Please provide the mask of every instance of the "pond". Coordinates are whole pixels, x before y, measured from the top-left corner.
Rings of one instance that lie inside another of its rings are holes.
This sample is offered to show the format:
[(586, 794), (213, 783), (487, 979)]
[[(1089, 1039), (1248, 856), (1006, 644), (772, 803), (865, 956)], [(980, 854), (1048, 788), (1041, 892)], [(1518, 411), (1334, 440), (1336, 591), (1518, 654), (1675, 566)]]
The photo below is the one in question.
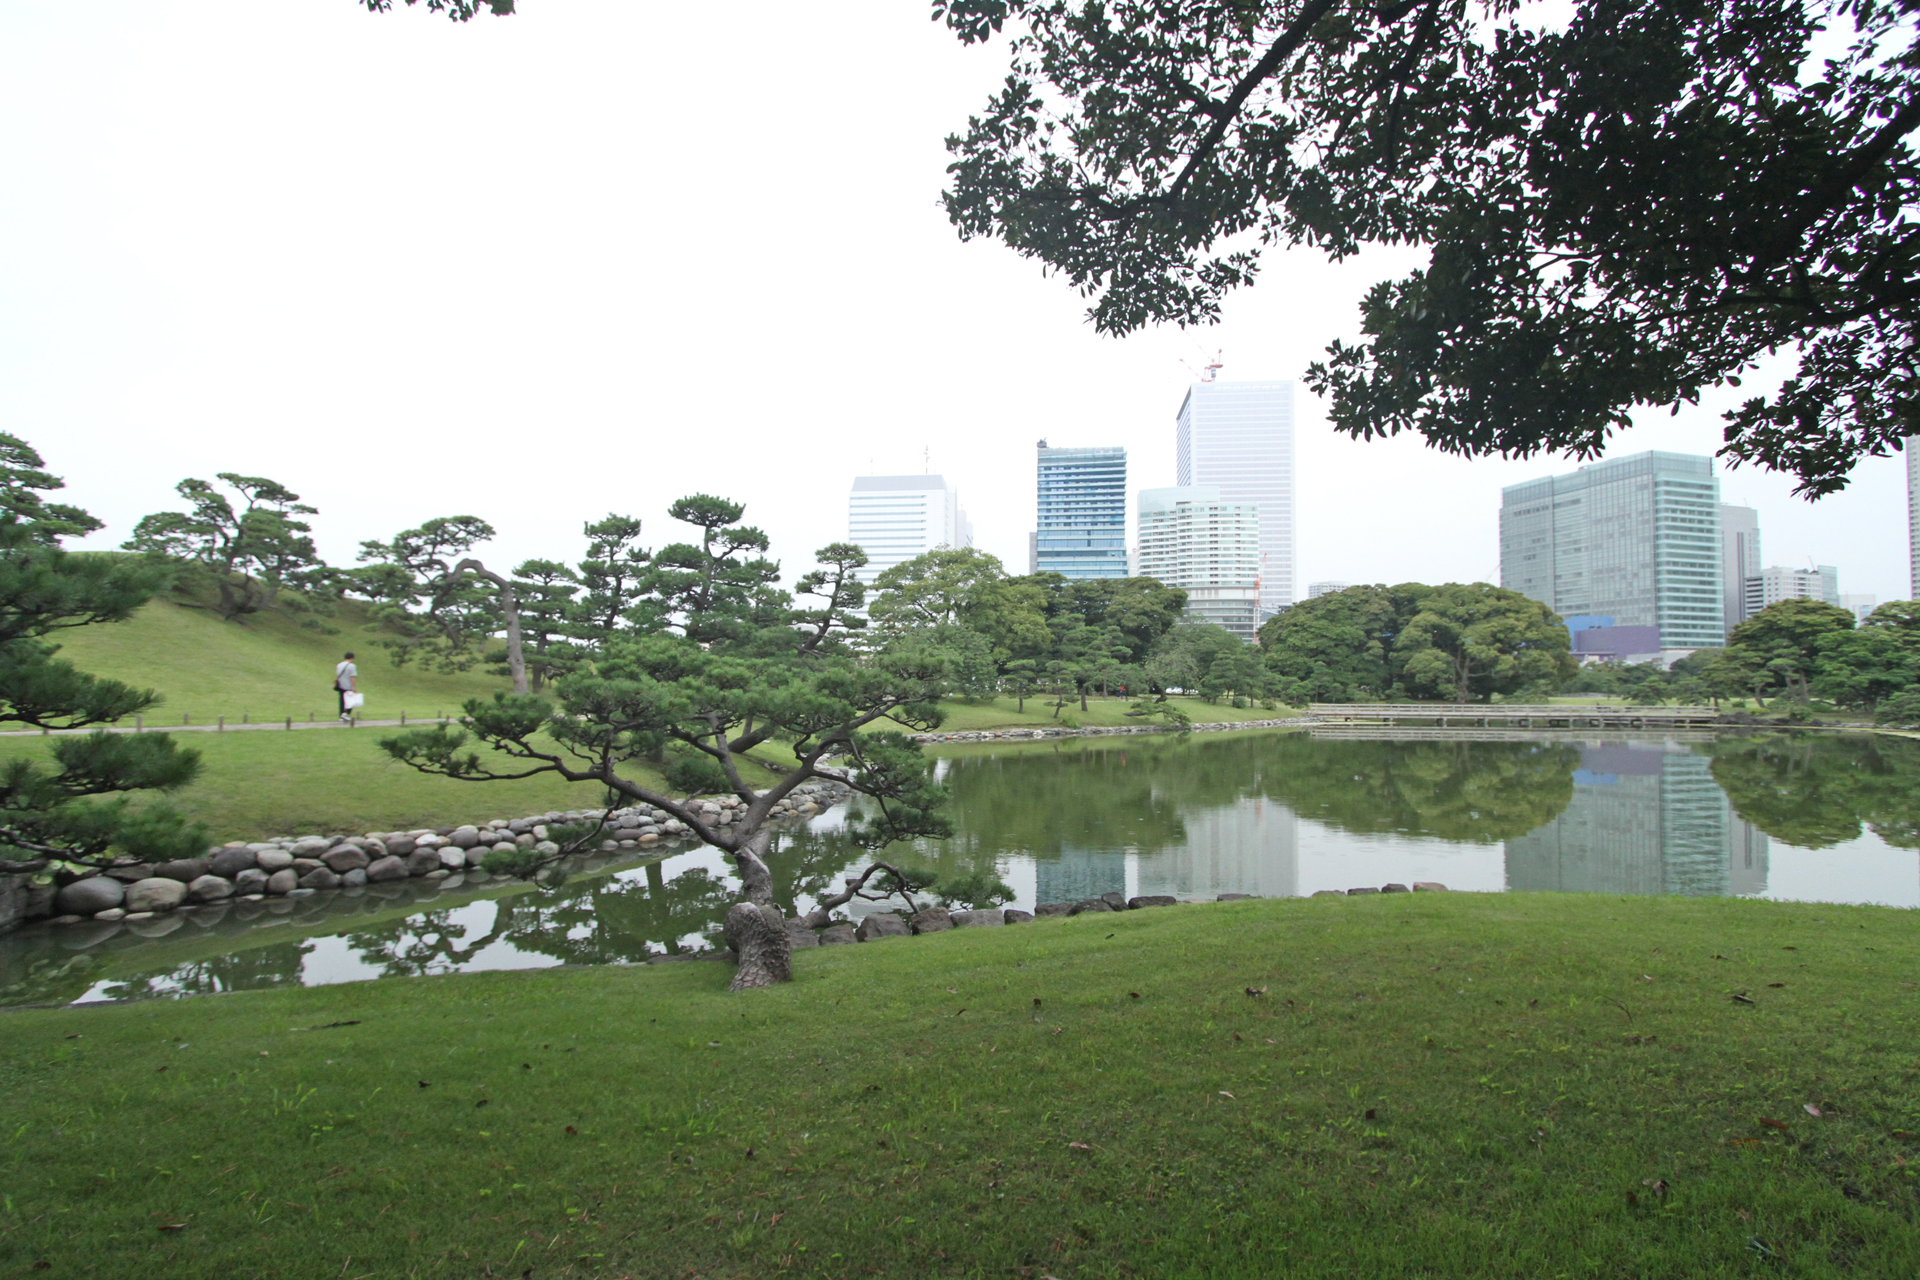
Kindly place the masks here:
[[(1920, 742), (1869, 735), (1761, 735), (1682, 741), (1670, 737), (1370, 738), (1293, 731), (1096, 739), (947, 748), (934, 764), (951, 789), (955, 837), (892, 855), (947, 873), (991, 868), (1017, 891), (1019, 907), (1118, 892), (1208, 899), (1229, 892), (1275, 897), (1427, 879), (1457, 890), (1726, 895), (1920, 907)], [(211, 908), (145, 922), (141, 932), (120, 924), (33, 925), (0, 939), (0, 1005), (127, 998), (485, 969), (633, 962), (712, 949), (735, 884), (719, 851), (698, 847), (651, 861), (594, 865), (553, 891), (473, 874), (470, 883), (371, 885), (363, 891)], [(783, 838), (773, 860), (780, 901), (805, 907), (861, 858), (839, 833), (845, 814), (835, 809)]]

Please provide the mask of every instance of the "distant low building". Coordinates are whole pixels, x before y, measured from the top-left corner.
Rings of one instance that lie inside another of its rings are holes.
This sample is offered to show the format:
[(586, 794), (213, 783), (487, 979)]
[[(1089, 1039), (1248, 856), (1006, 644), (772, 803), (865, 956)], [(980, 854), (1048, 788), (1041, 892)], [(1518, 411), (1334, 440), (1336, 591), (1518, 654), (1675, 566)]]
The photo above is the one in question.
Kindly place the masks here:
[(1352, 584), (1344, 581), (1321, 581), (1308, 584), (1308, 598), (1316, 598), (1323, 595), (1334, 594), (1348, 589)]
[(1639, 625), (1618, 626), (1611, 615), (1575, 615), (1564, 620), (1571, 635), (1573, 656), (1583, 663), (1613, 661), (1627, 663), (1662, 661), (1659, 627)]
[(1820, 566), (1810, 569), (1802, 569), (1772, 566), (1747, 579), (1745, 589), (1745, 611), (1748, 618), (1773, 604), (1789, 599), (1815, 599), (1839, 607), (1841, 602), (1837, 579), (1837, 569), (1833, 566)]
[(1838, 597), (1839, 605), (1854, 614), (1857, 623), (1863, 623), (1874, 611), (1877, 606), (1877, 597), (1872, 594), (1843, 594)]

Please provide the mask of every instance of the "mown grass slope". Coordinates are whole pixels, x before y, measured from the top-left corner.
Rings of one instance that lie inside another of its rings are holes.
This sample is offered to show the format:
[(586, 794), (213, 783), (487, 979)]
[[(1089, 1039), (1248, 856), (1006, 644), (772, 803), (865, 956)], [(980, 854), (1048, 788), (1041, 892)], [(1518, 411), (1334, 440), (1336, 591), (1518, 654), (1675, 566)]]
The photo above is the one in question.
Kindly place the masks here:
[(338, 704), (330, 690), (335, 665), (345, 651), (356, 651), (367, 718), (428, 717), (440, 712), (457, 715), (464, 700), (510, 686), (504, 678), (487, 675), (484, 668), (449, 674), (409, 666), (396, 669), (365, 628), (366, 607), (362, 602), (342, 601), (337, 616), (320, 619), (333, 633), (310, 629), (276, 611), (224, 623), (215, 612), (163, 597), (151, 601), (125, 622), (76, 628), (54, 634), (65, 658), (87, 671), (158, 691), (165, 701), (144, 717), (149, 725), (179, 724), (186, 715), (196, 724), (213, 723), (222, 715), (235, 724), (245, 715), (256, 721), (336, 717)]
[(0, 1068), (10, 1085), (1, 1264), (8, 1274), (168, 1277), (511, 1276), (1545, 1277), (1905, 1276), (1920, 1273), (1915, 1191), (1920, 1125), (1920, 945), (1905, 911), (1755, 901), (1440, 894), (1220, 904), (1095, 916), (802, 953), (793, 985), (729, 996), (720, 964), (513, 972), (1, 1015)]
[[(423, 774), (396, 762), (378, 749), (379, 738), (397, 730), (364, 727), (292, 731), (257, 730), (223, 733), (182, 732), (175, 735), (180, 744), (203, 753), (200, 778), (167, 798), (176, 808), (208, 825), (215, 840), (254, 839), (283, 834), (410, 830), (601, 804), (605, 789), (592, 784), (569, 784), (551, 775), (501, 782), (465, 782)], [(56, 739), (30, 736), (0, 739), (0, 762), (21, 756), (45, 758)], [(663, 785), (654, 771), (636, 764), (627, 771), (634, 780)]]

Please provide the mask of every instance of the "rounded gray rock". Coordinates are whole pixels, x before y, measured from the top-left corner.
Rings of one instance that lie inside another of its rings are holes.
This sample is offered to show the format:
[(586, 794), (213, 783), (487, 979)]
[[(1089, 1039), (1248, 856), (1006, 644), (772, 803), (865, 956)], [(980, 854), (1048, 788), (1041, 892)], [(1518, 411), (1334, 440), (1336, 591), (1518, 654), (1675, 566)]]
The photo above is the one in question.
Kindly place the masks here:
[(1096, 898), (1074, 903), (1066, 913), (1071, 916), (1091, 912), (1110, 912), (1114, 910), (1113, 906), (1102, 898)]
[(999, 909), (960, 910), (949, 914), (953, 928), (998, 927), (1005, 924), (1003, 912)]
[(917, 935), (953, 929), (953, 924), (950, 913), (946, 908), (936, 907), (928, 908), (911, 916), (908, 922), (913, 933)]
[(407, 879), (408, 873), (405, 861), (397, 857), (387, 856), (374, 861), (366, 869), (367, 880), (371, 883), (380, 883)]
[(284, 895), (299, 886), (299, 875), (289, 866), (274, 871), (269, 875), (265, 888), (267, 894)]
[(358, 889), (367, 885), (368, 881), (366, 870), (362, 868), (355, 868), (341, 874), (341, 888)]
[(256, 865), (271, 874), (293, 866), (294, 855), (284, 850), (276, 849), (262, 850), (256, 854)]
[(417, 851), (406, 856), (404, 865), (408, 875), (414, 877), (423, 876), (442, 869), (442, 863), (439, 854), (434, 851)]
[(187, 885), (177, 880), (161, 877), (151, 877), (138, 881), (129, 887), (123, 904), (130, 914), (137, 912), (162, 912), (174, 910), (186, 899)]
[(415, 852), (419, 847), (418, 843), (414, 838), (403, 835), (397, 835), (392, 838), (383, 841), (387, 851), (390, 855), (405, 857)]
[(290, 852), (294, 857), (317, 857), (330, 847), (330, 842), (327, 837), (309, 836), (299, 840), (292, 845)]
[(235, 890), (233, 882), (217, 875), (207, 874), (196, 878), (187, 885), (188, 898), (195, 902), (211, 902), (220, 901), (232, 896)]
[(371, 861), (365, 852), (356, 846), (343, 845), (327, 851), (319, 859), (331, 870), (338, 874), (344, 875), (353, 870), (367, 868)]
[(326, 866), (320, 865), (300, 876), (299, 887), (311, 889), (329, 889), (338, 888), (342, 878)]
[(240, 872), (234, 877), (235, 891), (241, 895), (263, 895), (270, 874), (254, 866)]
[(98, 912), (121, 906), (126, 894), (126, 886), (119, 881), (107, 876), (92, 876), (64, 886), (55, 896), (55, 908), (61, 914), (92, 916)]
[(257, 854), (252, 850), (245, 848), (224, 848), (212, 858), (210, 869), (211, 873), (232, 880), (244, 871), (255, 867)]
[(481, 839), (478, 829), (470, 824), (455, 829), (448, 837), (449, 843), (462, 848), (471, 848), (479, 844)]
[(212, 859), (204, 857), (175, 860), (158, 864), (154, 869), (154, 875), (189, 883), (201, 876), (209, 874), (212, 868)]
[(883, 912), (871, 914), (865, 917), (856, 931), (857, 941), (864, 942), (886, 937), (908, 936), (910, 932), (907, 922), (897, 914)]
[(424, 851), (433, 854), (438, 860), (440, 865), (450, 870), (458, 870), (464, 868), (466, 864), (466, 853), (456, 848), (444, 847)]

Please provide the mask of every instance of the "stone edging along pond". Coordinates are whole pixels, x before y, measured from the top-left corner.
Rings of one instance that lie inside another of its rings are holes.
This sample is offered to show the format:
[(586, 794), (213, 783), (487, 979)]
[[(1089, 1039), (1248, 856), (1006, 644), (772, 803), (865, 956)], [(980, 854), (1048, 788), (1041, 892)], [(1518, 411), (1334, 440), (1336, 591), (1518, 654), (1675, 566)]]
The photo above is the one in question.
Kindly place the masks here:
[[(602, 810), (573, 810), (445, 828), (344, 835), (281, 836), (260, 842), (234, 842), (209, 848), (205, 856), (157, 864), (123, 861), (94, 874), (45, 885), (22, 883), (0, 898), (0, 933), (24, 920), (51, 917), (50, 924), (147, 920), (161, 914), (227, 902), (303, 897), (392, 881), (444, 879), (480, 866), (488, 852), (524, 849), (557, 854), (560, 847), (548, 840), (548, 826), (601, 819)], [(607, 819), (611, 829), (596, 852), (627, 853), (694, 841), (690, 829), (661, 810), (642, 804), (614, 811)], [(802, 784), (774, 807), (774, 820), (804, 821), (848, 797), (847, 787), (818, 779)], [(700, 802), (709, 819), (726, 826), (744, 803), (733, 796)]]
[[(878, 912), (865, 916), (858, 925), (842, 920), (816, 930), (800, 919), (788, 919), (786, 926), (790, 943), (797, 948), (863, 943), (887, 937), (925, 935), (959, 928), (992, 927), (1028, 923), (1037, 917), (1072, 916), (1093, 912), (1110, 912), (1182, 905), (1201, 900), (1184, 900), (1168, 895), (1145, 895), (1129, 898), (1115, 891), (1074, 903), (1039, 903), (1033, 912), (1010, 908), (958, 910), (934, 906), (910, 914)], [(1374, 887), (1315, 891), (1314, 898), (1448, 890), (1444, 884), (1418, 880), (1411, 886), (1395, 883)], [(651, 956), (646, 963), (734, 959), (728, 951)], [(1221, 902), (1255, 899), (1257, 895), (1224, 892), (1213, 900)]]
[[(1179, 727), (1159, 724), (1142, 725), (1023, 728), (922, 733), (909, 735), (914, 742), (928, 743), (1022, 740), (1179, 732)], [(1319, 722), (1307, 717), (1190, 724), (1186, 732), (1211, 732), (1246, 729), (1310, 726)]]

